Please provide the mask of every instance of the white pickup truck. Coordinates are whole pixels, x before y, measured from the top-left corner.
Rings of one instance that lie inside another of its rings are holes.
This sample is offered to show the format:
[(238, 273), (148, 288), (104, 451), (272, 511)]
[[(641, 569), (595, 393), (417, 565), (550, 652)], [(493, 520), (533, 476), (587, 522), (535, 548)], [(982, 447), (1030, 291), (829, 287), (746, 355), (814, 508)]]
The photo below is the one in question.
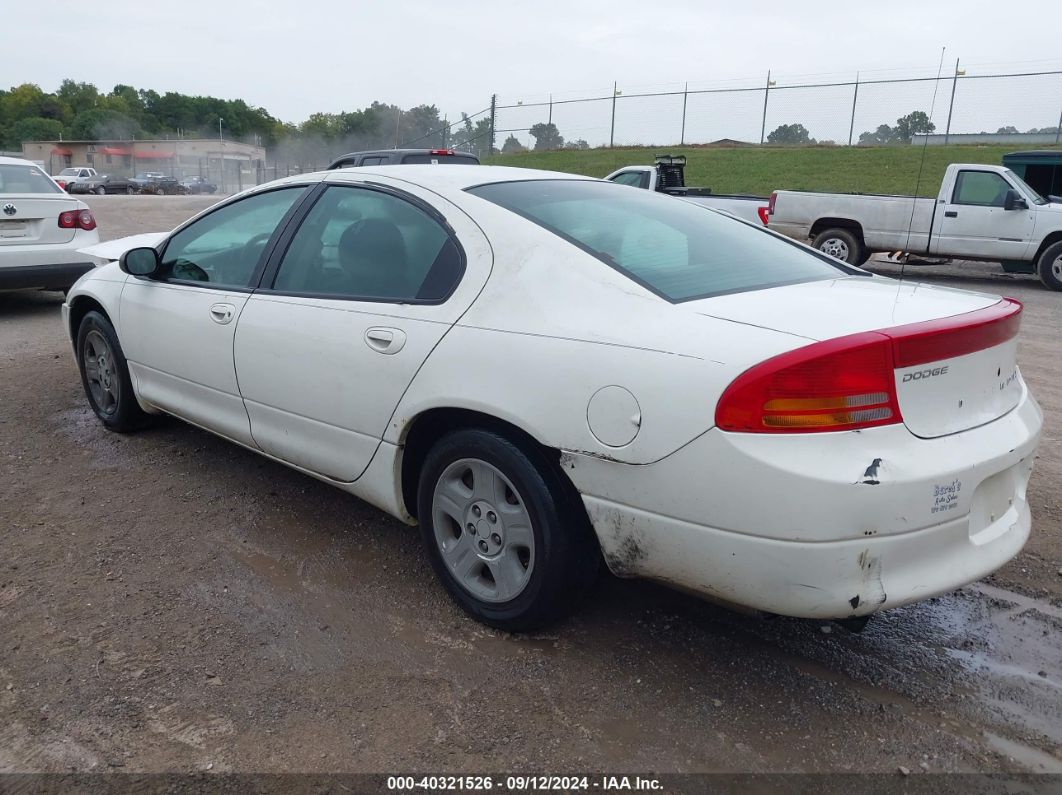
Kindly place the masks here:
[(937, 199), (902, 196), (816, 193), (797, 191), (776, 191), (769, 199), (768, 228), (802, 241), (811, 241), (811, 246), (851, 264), (860, 265), (874, 252), (903, 252), (948, 258), (999, 261), (1008, 272), (1037, 273), (1047, 288), (1062, 291), (1062, 203), (1046, 200), (1007, 167), (976, 164), (950, 164), (946, 170)]
[(618, 169), (604, 178), (609, 181), (677, 196), (702, 205), (725, 211), (737, 217), (755, 224), (766, 225), (768, 201), (767, 197), (733, 194), (713, 194), (710, 189), (686, 187), (684, 176), (685, 156), (662, 155), (655, 158), (655, 164), (651, 166), (630, 166)]
[(86, 167), (68, 167), (61, 170), (59, 174), (51, 177), (65, 190), (71, 184), (83, 182), (96, 177), (97, 173), (94, 168)]

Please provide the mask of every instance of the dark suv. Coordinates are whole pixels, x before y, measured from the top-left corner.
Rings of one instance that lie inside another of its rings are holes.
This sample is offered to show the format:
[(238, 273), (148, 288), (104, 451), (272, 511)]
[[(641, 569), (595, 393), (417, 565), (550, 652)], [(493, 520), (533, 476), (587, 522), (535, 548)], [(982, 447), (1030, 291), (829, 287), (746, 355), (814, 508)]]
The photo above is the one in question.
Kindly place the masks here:
[(338, 158), (328, 166), (328, 170), (359, 166), (410, 164), (446, 164), (479, 165), (480, 161), (475, 155), (448, 149), (392, 149), (348, 153)]

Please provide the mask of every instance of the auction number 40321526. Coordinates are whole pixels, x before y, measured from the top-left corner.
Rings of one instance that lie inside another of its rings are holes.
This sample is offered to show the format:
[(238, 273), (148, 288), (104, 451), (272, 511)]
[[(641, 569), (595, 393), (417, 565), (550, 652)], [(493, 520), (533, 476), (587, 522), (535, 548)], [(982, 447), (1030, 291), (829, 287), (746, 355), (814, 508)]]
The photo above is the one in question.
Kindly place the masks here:
[(443, 775), (439, 776), (388, 776), (387, 781), (387, 790), (399, 792), (430, 791), (487, 791), (496, 789), (507, 792), (538, 791), (660, 791), (663, 783), (652, 777), (618, 775), (576, 776), (534, 775), (529, 776), (511, 775), (505, 777)]

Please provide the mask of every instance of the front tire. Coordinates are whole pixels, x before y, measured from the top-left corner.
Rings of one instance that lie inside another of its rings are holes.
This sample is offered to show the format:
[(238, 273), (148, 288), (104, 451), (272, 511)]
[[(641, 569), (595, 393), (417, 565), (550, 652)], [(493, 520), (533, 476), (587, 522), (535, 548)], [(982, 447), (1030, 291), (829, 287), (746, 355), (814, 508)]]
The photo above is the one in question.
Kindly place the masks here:
[(77, 337), (77, 361), (84, 390), (91, 407), (105, 427), (116, 432), (129, 432), (143, 425), (147, 417), (137, 402), (132, 388), (127, 362), (113, 326), (103, 314), (93, 310), (85, 315), (79, 327)]
[(1058, 241), (1045, 249), (1038, 262), (1038, 270), (1040, 279), (1045, 286), (1054, 291), (1062, 291), (1062, 241)]
[(105, 187), (101, 186), (99, 186), (95, 191), (97, 195), (105, 195), (106, 191)]
[(557, 620), (572, 610), (598, 573), (600, 555), (584, 510), (573, 487), (544, 453), (528, 444), (519, 445), (496, 432), (466, 428), (444, 436), (430, 451), (421, 470), (417, 504), (423, 541), (433, 568), (454, 600), (471, 616), (493, 627), (514, 632), (531, 631)]
[(812, 244), (814, 248), (849, 265), (858, 266), (865, 262), (868, 257), (862, 241), (858, 235), (846, 228), (831, 228), (825, 230), (817, 235)]

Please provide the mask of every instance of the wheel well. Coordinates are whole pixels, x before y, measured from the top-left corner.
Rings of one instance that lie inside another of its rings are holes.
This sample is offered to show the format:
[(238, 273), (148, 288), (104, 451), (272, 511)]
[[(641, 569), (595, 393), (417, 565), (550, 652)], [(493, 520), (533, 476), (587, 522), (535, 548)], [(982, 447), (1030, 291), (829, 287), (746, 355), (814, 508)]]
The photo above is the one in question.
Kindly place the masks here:
[(1041, 243), (1033, 259), (1034, 264), (1039, 262), (1040, 257), (1047, 248), (1057, 242), (1062, 241), (1062, 231), (1057, 231), (1049, 234)]
[(524, 430), (504, 420), (478, 411), (456, 408), (434, 408), (417, 416), (406, 433), (401, 462), (401, 486), (404, 505), (410, 516), (417, 518), (417, 493), (421, 469), (429, 451), (442, 436), (451, 431), (467, 428), (478, 428), (492, 431), (505, 437), (515, 444), (528, 451), (536, 450), (544, 453), (551, 462), (559, 462), (560, 451), (542, 444)]
[(75, 298), (70, 305), (69, 321), (70, 325), (70, 337), (76, 348), (76, 343), (78, 330), (83, 319), (88, 312), (93, 311), (97, 311), (110, 321), (108, 314), (101, 304), (91, 297), (82, 295)]
[(809, 237), (813, 238), (823, 231), (832, 228), (842, 228), (847, 229), (855, 233), (858, 237), (860, 242), (864, 242), (862, 226), (858, 222), (850, 219), (836, 218), (831, 218), (821, 218), (815, 221), (810, 230)]

